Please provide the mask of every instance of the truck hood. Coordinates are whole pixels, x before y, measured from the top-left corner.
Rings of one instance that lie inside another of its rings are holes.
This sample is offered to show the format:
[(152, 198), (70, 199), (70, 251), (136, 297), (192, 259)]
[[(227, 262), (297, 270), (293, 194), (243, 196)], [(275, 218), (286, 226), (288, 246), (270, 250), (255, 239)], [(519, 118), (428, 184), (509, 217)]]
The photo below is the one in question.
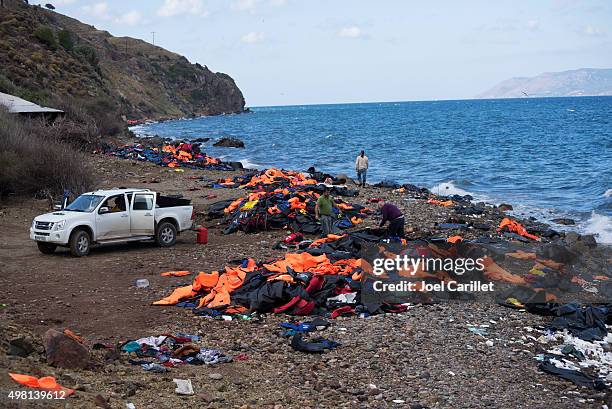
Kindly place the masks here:
[(78, 212), (68, 211), (55, 211), (55, 212), (43, 214), (35, 217), (34, 221), (53, 222), (59, 222), (63, 220), (71, 220), (81, 218), (85, 215), (89, 215), (89, 213)]

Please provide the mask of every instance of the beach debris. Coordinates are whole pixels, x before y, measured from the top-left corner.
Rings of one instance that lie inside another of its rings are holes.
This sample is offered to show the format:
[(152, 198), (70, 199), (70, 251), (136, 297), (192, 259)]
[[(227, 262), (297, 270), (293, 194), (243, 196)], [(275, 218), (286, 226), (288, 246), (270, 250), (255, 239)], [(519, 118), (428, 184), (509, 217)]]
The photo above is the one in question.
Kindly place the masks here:
[(59, 384), (58, 384), (55, 378), (50, 376), (47, 376), (39, 378), (30, 375), (11, 373), (8, 375), (16, 382), (20, 384), (31, 388), (44, 390), (47, 391), (62, 392), (64, 397), (70, 396), (76, 392)]
[(134, 284), (136, 288), (145, 288), (149, 286), (150, 284), (149, 280), (147, 279), (137, 279)]
[(485, 337), (488, 335), (487, 329), (485, 328), (474, 327), (472, 326), (473, 327), (468, 327), (468, 330), (473, 333), (480, 336)]
[(176, 379), (176, 378), (172, 380), (176, 384), (175, 393), (182, 395), (193, 395), (194, 393), (193, 387), (190, 379), (182, 380), (184, 379)]

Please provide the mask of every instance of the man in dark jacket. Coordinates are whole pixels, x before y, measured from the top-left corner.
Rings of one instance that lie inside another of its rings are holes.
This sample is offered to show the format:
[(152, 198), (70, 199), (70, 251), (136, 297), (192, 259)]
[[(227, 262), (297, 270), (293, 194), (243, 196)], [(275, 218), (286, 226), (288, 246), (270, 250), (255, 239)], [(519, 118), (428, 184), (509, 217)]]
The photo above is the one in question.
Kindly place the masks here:
[(404, 231), (404, 227), (405, 223), (404, 216), (400, 209), (394, 205), (390, 203), (385, 203), (384, 201), (379, 203), (380, 209), (382, 216), (380, 227), (383, 227), (388, 220), (389, 224), (387, 231), (387, 237), (396, 237), (403, 238), (405, 234)]

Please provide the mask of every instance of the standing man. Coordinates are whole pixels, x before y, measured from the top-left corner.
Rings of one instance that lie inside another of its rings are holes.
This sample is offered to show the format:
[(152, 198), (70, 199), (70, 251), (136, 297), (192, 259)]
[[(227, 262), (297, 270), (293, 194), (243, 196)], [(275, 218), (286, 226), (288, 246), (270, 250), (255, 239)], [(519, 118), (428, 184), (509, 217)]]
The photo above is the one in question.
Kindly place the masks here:
[(380, 227), (382, 227), (388, 220), (389, 224), (387, 231), (387, 237), (396, 237), (403, 238), (405, 234), (404, 231), (405, 220), (403, 214), (399, 208), (392, 204), (381, 201), (379, 204), (382, 216)]
[(366, 181), (367, 170), (369, 166), (368, 159), (366, 155), (365, 157), (365, 152), (366, 151), (362, 150), (359, 155), (356, 159), (355, 163), (355, 167), (360, 187), (365, 187)]
[(334, 202), (330, 195), (330, 191), (329, 187), (326, 187), (322, 195), (320, 195), (317, 201), (315, 208), (315, 215), (318, 220), (320, 220), (322, 231), (323, 237), (325, 237), (333, 232), (333, 224), (334, 220), (333, 215), (333, 210), (335, 206)]

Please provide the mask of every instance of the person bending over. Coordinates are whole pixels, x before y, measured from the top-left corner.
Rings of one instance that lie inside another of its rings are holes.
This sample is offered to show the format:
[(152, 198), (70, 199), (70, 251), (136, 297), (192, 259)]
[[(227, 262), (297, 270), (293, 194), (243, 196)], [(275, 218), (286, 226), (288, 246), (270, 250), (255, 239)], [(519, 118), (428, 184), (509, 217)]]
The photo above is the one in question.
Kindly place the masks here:
[(330, 189), (326, 187), (322, 195), (318, 199), (315, 208), (315, 215), (317, 219), (321, 222), (322, 233), (324, 237), (333, 232), (334, 213), (333, 212), (335, 205), (330, 195)]
[(386, 222), (390, 222), (387, 229), (387, 237), (396, 237), (403, 238), (405, 234), (404, 231), (404, 227), (405, 223), (404, 216), (400, 209), (394, 205), (390, 203), (385, 203), (384, 201), (379, 203), (380, 209), (382, 216), (380, 227), (383, 227)]

